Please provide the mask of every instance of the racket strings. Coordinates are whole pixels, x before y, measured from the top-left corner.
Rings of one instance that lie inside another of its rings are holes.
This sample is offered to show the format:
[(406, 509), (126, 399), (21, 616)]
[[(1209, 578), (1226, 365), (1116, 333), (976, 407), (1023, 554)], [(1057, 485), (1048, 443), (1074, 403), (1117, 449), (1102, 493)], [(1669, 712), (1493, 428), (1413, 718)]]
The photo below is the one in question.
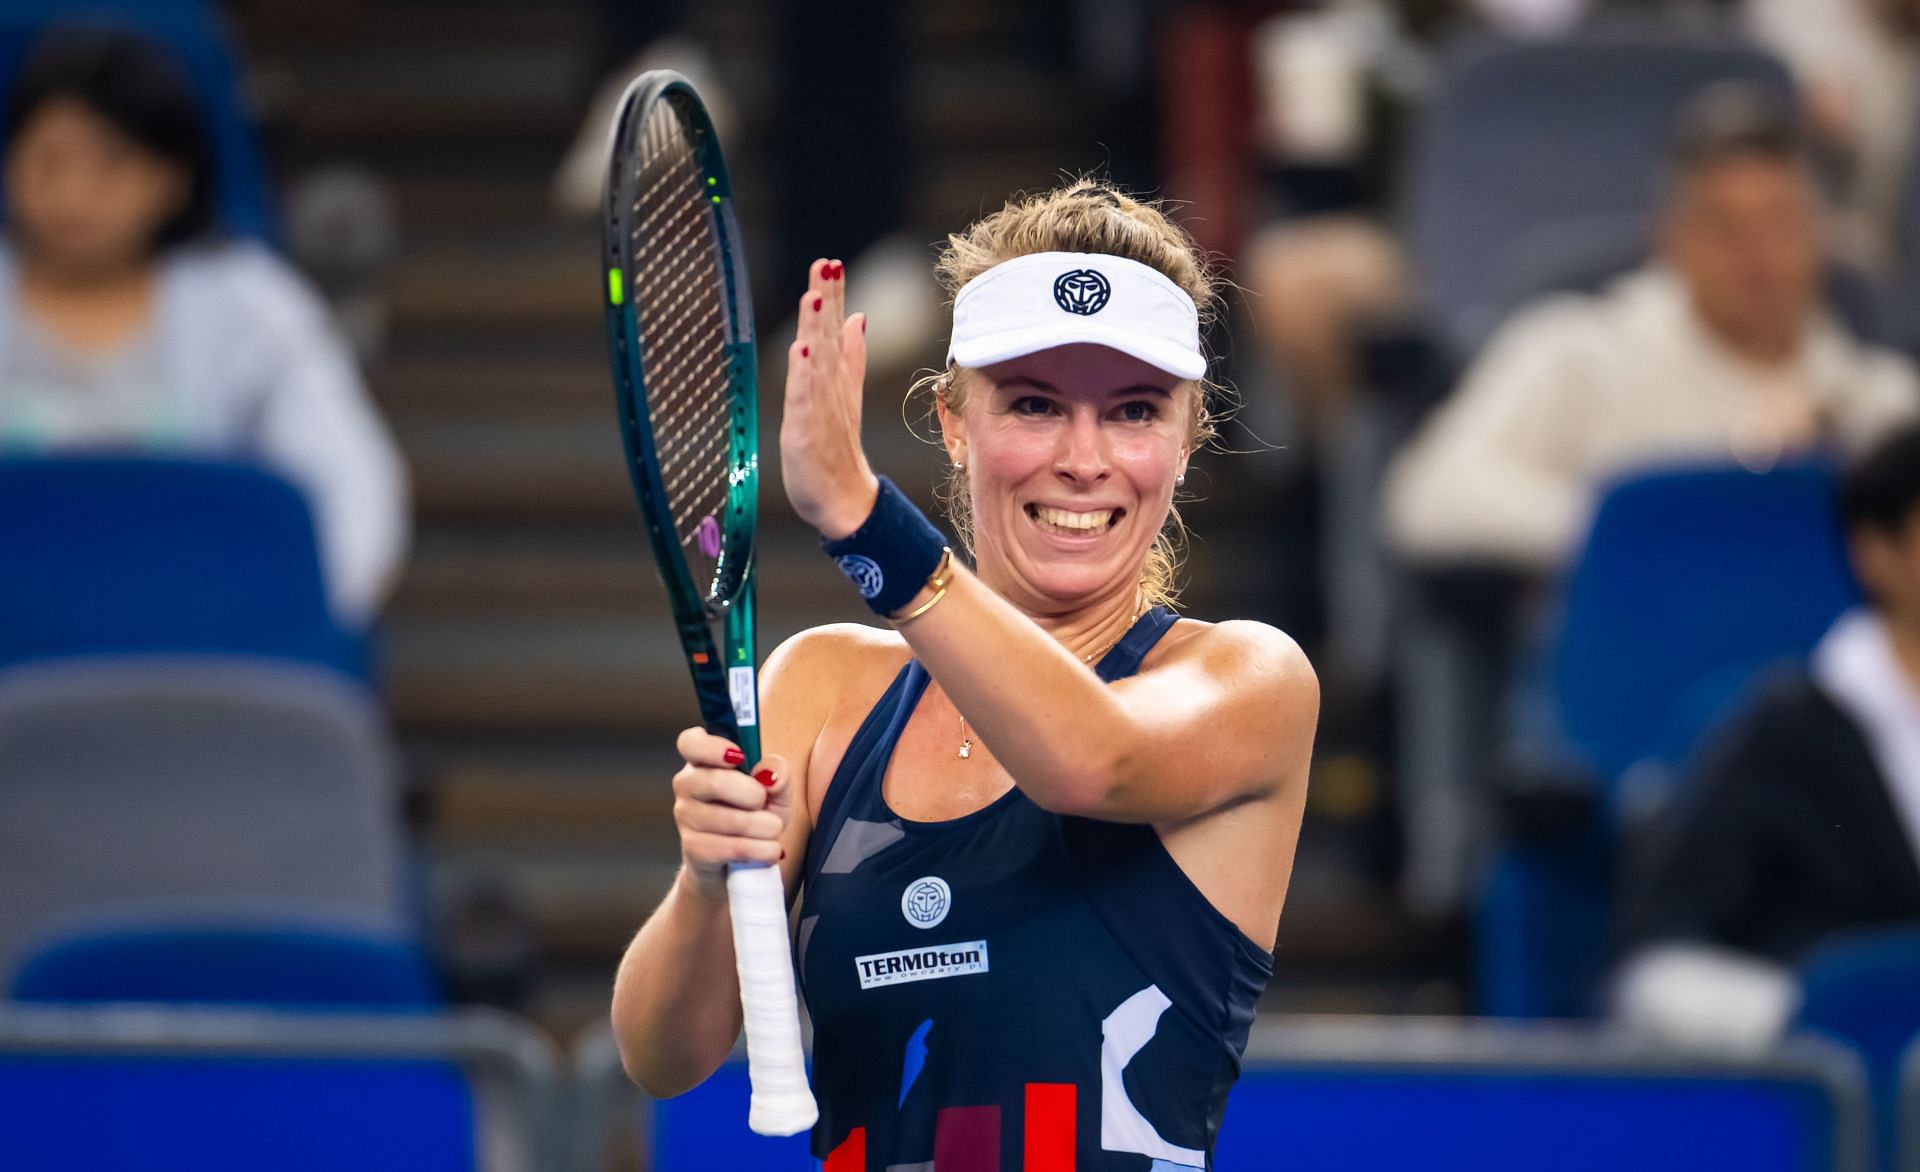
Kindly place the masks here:
[[(716, 276), (721, 269), (704, 175), (682, 120), (664, 103), (654, 108), (646, 126), (633, 217), (632, 301), (644, 340), (647, 394), (661, 476), (678, 541), (692, 565), (717, 570), (699, 538), (707, 517), (722, 524), (732, 484), (731, 353), (727, 321)], [(720, 583), (706, 583), (710, 597)]]

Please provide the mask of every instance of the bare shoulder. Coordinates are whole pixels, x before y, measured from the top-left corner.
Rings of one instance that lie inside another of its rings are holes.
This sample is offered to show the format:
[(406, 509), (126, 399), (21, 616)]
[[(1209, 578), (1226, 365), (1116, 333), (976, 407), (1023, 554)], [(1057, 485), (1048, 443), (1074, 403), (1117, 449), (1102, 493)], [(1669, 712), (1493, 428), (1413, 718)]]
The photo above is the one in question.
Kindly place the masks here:
[(845, 622), (807, 629), (784, 641), (768, 659), (761, 673), (762, 714), (773, 745), (797, 772), (802, 789), (797, 796), (808, 816), (816, 819), (827, 788), (861, 715), (872, 705), (911, 656), (904, 639), (892, 631)]
[(1319, 696), (1318, 677), (1298, 643), (1278, 628), (1253, 620), (1231, 620), (1215, 623), (1182, 618), (1146, 663), (1146, 670), (1167, 667), (1196, 667), (1215, 679), (1231, 681), (1236, 688), (1254, 690), (1317, 709)]
[(869, 691), (868, 677), (893, 675), (911, 656), (904, 639), (893, 631), (855, 623), (835, 623), (803, 630), (782, 642), (767, 659), (760, 676), (763, 694), (778, 693), (822, 710), (831, 708), (833, 699), (843, 691)]

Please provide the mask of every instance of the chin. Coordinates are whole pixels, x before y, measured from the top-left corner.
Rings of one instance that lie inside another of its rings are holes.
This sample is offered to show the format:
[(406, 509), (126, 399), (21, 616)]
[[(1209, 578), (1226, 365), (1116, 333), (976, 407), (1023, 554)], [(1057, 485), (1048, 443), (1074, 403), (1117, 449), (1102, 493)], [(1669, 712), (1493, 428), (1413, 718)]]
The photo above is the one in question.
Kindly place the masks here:
[(1055, 603), (1075, 605), (1114, 593), (1117, 583), (1138, 581), (1144, 560), (1144, 550), (1133, 556), (1117, 559), (1107, 556), (1091, 559), (1066, 558), (1046, 551), (1026, 549), (1023, 556), (1026, 584), (1039, 597)]

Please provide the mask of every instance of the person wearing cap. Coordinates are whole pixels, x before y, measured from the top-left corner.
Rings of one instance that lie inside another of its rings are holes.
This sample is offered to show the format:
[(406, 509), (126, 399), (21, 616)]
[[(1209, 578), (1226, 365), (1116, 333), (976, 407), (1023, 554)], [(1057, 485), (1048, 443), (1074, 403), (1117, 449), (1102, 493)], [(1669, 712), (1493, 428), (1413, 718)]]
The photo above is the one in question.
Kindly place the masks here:
[(814, 1030), (812, 1082), (821, 1108), (811, 1145), (830, 1171), (903, 1166), (1112, 1169), (1206, 1169), (1271, 957), (1302, 813), (1319, 694), (1313, 671), (1289, 637), (1257, 622), (1197, 622), (1171, 610), (1173, 498), (1194, 448), (1209, 436), (1199, 327), (1214, 290), (1193, 243), (1155, 207), (1088, 180), (1009, 205), (950, 238), (937, 270), (955, 297), (948, 364), (927, 382), (940, 426), (955, 544), (867, 464), (860, 438), (865, 319), (843, 317), (844, 267), (815, 262), (790, 359), (781, 440), (783, 482), (795, 508), (890, 631), (850, 623), (805, 631), (777, 649), (760, 677), (766, 758), (746, 774), (738, 748), (697, 728), (680, 734), (675, 812), (685, 861), (674, 888), (628, 950), (616, 982), (612, 1019), (626, 1071), (655, 1096), (694, 1087), (727, 1059), (741, 1024), (723, 875), (729, 862), (780, 863), (796, 907), (795, 965)]

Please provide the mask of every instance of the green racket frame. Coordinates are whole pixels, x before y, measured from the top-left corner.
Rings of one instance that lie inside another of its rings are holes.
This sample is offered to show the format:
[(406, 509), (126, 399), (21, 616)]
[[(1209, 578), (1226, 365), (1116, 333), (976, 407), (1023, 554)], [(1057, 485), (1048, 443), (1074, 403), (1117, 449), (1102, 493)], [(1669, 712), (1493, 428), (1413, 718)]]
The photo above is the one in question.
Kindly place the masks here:
[[(759, 759), (754, 563), (758, 491), (757, 356), (743, 246), (733, 206), (733, 190), (716, 133), (701, 101), (686, 79), (669, 71), (652, 71), (638, 80), (627, 95), (615, 132), (614, 158), (632, 158), (635, 136), (644, 132), (644, 115), (659, 101), (671, 102), (694, 132), (697, 162), (706, 182), (710, 223), (725, 280), (724, 314), (730, 338), (730, 486), (720, 527), (722, 544), (712, 585), (697, 584), (682, 551), (660, 469), (660, 458), (645, 396), (646, 358), (628, 285), (635, 270), (631, 254), (636, 175), (628, 166), (610, 182), (604, 234), (608, 336), (628, 469), (694, 682), (704, 727), (739, 744), (750, 763)], [(712, 625), (723, 626), (723, 647), (715, 647)]]

